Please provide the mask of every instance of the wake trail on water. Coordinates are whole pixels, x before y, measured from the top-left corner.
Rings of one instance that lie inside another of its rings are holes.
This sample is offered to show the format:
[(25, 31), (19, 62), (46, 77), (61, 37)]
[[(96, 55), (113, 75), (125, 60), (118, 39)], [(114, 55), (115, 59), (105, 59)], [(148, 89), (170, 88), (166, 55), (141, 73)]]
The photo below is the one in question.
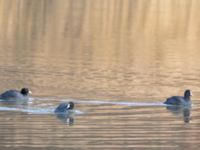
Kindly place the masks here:
[[(43, 115), (48, 114), (54, 114), (54, 109), (50, 108), (45, 108), (47, 109), (43, 108), (16, 108), (8, 107), (0, 106), (0, 111), (11, 111), (18, 112), (22, 112), (30, 114), (45, 114)], [(75, 115), (79, 115), (84, 113), (83, 112), (78, 110), (74, 110), (73, 114), (74, 113)]]
[(59, 98), (41, 98), (37, 97), (36, 100), (47, 101), (47, 100), (51, 101), (52, 100), (56, 100), (56, 99), (60, 101), (61, 102), (67, 102), (71, 101), (75, 103), (82, 103), (94, 105), (109, 104), (114, 105), (118, 105), (133, 106), (165, 106), (167, 105), (162, 102), (135, 102), (123, 101), (125, 100), (121, 101), (112, 101), (106, 100), (108, 101), (102, 100), (92, 99), (88, 100), (82, 99), (66, 98), (67, 99)]
[[(40, 98), (38, 97), (34, 98), (32, 97), (30, 102), (31, 104), (35, 102), (33, 101), (40, 101), (44, 103), (39, 104), (39, 106), (33, 108), (29, 107), (25, 108), (19, 108), (3, 106), (0, 106), (0, 111), (11, 111), (22, 112), (30, 114), (54, 114), (54, 112), (55, 108), (51, 106), (47, 106), (50, 104), (52, 105), (51, 100), (56, 100), (60, 102), (57, 105), (62, 102), (67, 102), (71, 101), (75, 103), (85, 104), (90, 105), (105, 105), (103, 104), (112, 105), (117, 105), (135, 107), (140, 107), (157, 106), (165, 106), (167, 105), (162, 102), (138, 102), (120, 101), (109, 101), (92, 99), (88, 100), (82, 99), (83, 100), (79, 99), (66, 98), (68, 99), (58, 98)], [(75, 114), (83, 114), (83, 112), (78, 110), (74, 110)], [(50, 108), (41, 108), (41, 106), (44, 107), (44, 104), (45, 105)], [(1, 99), (0, 101), (1, 103)], [(56, 105), (55, 107), (57, 107)], [(46, 101), (48, 102), (45, 102)]]
[(74, 102), (80, 103), (95, 104), (105, 104), (118, 105), (133, 106), (167, 106), (161, 102), (123, 102), (113, 101), (115, 102), (111, 101), (107, 101), (91, 100), (88, 101), (84, 100), (74, 100)]
[[(71, 101), (75, 103), (81, 103), (89, 105), (99, 105), (97, 104), (102, 105), (107, 104), (114, 105), (135, 106), (165, 106), (167, 105), (162, 102), (135, 102), (123, 101), (125, 100), (121, 101), (112, 101), (106, 100), (108, 101), (103, 100), (91, 99), (90, 100), (80, 99), (67, 98), (65, 99), (61, 98), (59, 99), (61, 100), (57, 99), (58, 100), (61, 102), (67, 102)], [(37, 98), (37, 100), (43, 100), (41, 101), (48, 100), (52, 100), (48, 98)], [(55, 101), (55, 98), (54, 99)]]

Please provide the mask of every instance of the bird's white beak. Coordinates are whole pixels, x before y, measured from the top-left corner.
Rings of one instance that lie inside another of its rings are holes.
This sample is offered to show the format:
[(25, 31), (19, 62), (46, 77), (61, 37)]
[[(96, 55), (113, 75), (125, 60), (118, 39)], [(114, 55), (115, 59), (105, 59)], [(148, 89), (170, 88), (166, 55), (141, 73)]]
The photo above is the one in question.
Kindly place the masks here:
[(29, 94), (32, 94), (32, 91), (29, 91)]
[(68, 104), (67, 107), (68, 110), (70, 108), (70, 104)]

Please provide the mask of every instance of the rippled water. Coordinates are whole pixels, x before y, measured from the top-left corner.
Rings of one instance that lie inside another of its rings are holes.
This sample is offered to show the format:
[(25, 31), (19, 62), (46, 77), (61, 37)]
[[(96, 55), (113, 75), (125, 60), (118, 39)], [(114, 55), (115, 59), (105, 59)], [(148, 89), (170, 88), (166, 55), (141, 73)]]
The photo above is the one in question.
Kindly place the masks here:
[[(199, 11), (200, 3), (196, 0), (167, 0), (163, 1), (145, 0), (49, 0), (31, 1), (23, 0), (0, 0), (0, 92), (11, 88), (18, 89), (25, 87), (29, 87), (33, 93), (27, 105), (0, 103), (0, 149), (12, 149), (115, 149), (166, 149), (197, 150), (200, 145), (200, 139), (199, 135), (200, 129), (200, 62), (199, 55), (200, 39), (199, 28), (200, 22)], [(184, 90), (190, 88), (194, 94), (192, 108), (168, 108), (162, 102), (168, 97), (174, 95), (183, 95)], [(72, 116), (54, 114), (54, 110), (58, 104), (67, 101), (75, 101), (75, 112)]]

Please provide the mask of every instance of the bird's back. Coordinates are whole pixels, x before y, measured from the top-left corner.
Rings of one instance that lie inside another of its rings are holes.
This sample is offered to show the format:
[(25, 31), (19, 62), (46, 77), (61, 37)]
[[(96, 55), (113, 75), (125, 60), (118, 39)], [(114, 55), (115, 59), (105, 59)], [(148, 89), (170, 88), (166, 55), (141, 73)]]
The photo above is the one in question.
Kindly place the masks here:
[(167, 98), (167, 100), (163, 103), (167, 104), (172, 105), (181, 105), (184, 100), (184, 98), (180, 96), (173, 96), (169, 98)]
[(23, 98), (22, 94), (18, 91), (16, 90), (9, 90), (5, 92), (0, 95), (0, 99), (7, 100), (14, 100)]
[(68, 104), (69, 103), (62, 103), (55, 109), (55, 113), (62, 113), (66, 112)]

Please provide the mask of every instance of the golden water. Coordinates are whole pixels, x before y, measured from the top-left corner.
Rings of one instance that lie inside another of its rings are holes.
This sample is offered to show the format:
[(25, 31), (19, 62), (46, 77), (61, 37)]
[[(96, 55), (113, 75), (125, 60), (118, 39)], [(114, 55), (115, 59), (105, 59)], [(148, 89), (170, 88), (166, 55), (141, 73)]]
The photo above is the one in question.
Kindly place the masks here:
[[(0, 147), (4, 149), (31, 149), (36, 148), (71, 149), (167, 149), (196, 150), (200, 145), (199, 133), (200, 129), (200, 105), (199, 101), (200, 97), (200, 28), (200, 17), (199, 12), (200, 4), (199, 0), (87, 0), (0, 0), (0, 87), (1, 91), (13, 88), (29, 87), (33, 91), (32, 99), (26, 109), (39, 109), (43, 110), (55, 108), (61, 101), (67, 101), (71, 98), (75, 101), (77, 110), (84, 112), (73, 117), (73, 126), (59, 119), (55, 115), (39, 114), (17, 111), (6, 111), (2, 108), (9, 107), (2, 104), (0, 114)], [(183, 113), (173, 113), (162, 106), (156, 104), (163, 101), (170, 95), (182, 95), (186, 88), (190, 88), (193, 92), (193, 107), (190, 113), (191, 121), (188, 123), (184, 123)], [(135, 105), (135, 103), (145, 103), (141, 106)], [(154, 105), (150, 107), (149, 103)]]

